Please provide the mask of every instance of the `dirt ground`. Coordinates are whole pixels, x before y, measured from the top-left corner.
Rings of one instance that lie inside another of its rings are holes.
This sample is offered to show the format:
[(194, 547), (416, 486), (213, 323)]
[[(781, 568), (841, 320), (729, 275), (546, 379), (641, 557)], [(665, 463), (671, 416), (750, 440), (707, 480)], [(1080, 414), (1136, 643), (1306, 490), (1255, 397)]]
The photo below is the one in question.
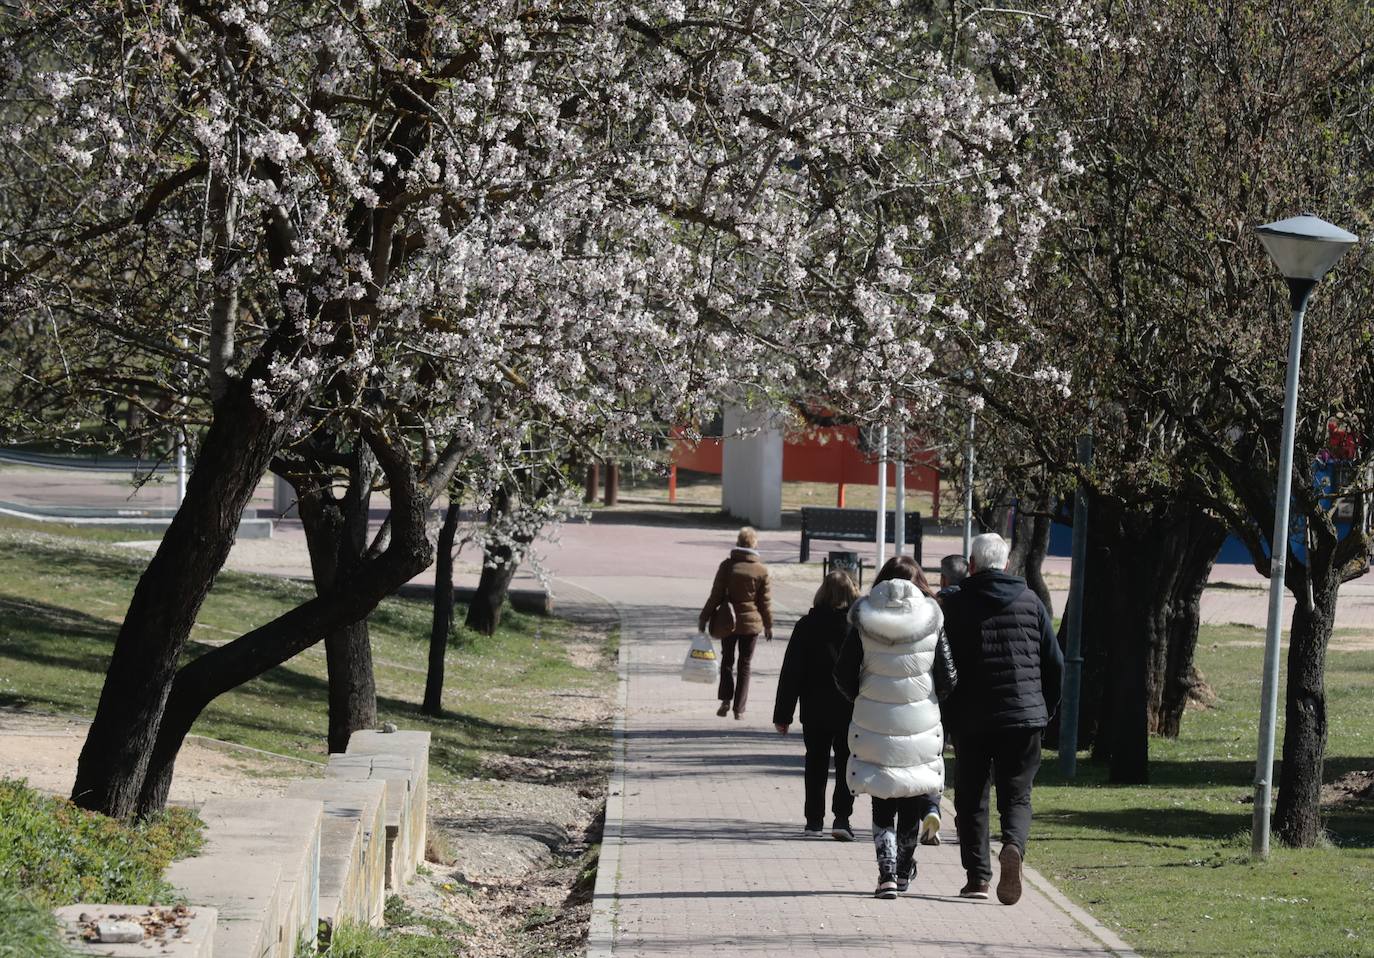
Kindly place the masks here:
[[(198, 805), (213, 797), (247, 797), (282, 793), (291, 778), (317, 777), (322, 767), (294, 759), (274, 756), (248, 748), (191, 737), (180, 752), (171, 789), (171, 802)], [(0, 708), (0, 778), (21, 778), (40, 791), (64, 797), (70, 795), (79, 756), (89, 723), (82, 719)]]
[(1374, 770), (1349, 772), (1333, 782), (1322, 786), (1321, 799), (1323, 806), (1332, 807), (1343, 807), (1363, 805), (1374, 805)]
[[(536, 758), (496, 757), (485, 765), (482, 777), (430, 786), (430, 841), (426, 871), (403, 892), (406, 903), (413, 911), (458, 925), (464, 953), (503, 958), (581, 955), (585, 950), (594, 881), (596, 853), (602, 829), (610, 761), (610, 736), (595, 750), (562, 746)], [(554, 729), (594, 724), (609, 728), (613, 715), (613, 685), (601, 692), (557, 690), (524, 714), (526, 719)], [(606, 661), (603, 627), (580, 630), (569, 651), (572, 661), (586, 664)]]

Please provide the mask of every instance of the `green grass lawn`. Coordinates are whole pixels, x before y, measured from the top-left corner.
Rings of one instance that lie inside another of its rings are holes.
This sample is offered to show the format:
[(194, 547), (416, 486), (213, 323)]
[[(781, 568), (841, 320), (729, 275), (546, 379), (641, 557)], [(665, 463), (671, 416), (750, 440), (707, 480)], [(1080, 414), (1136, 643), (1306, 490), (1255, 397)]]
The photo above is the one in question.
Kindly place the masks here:
[[(497, 634), (489, 638), (460, 632), (448, 651), (444, 702), (448, 715), (439, 720), (420, 715), (431, 613), (429, 602), (389, 598), (370, 618), (381, 720), (433, 733), (431, 774), (440, 782), (477, 774), (485, 763), (502, 756), (529, 757), (557, 749), (604, 750), (610, 733), (602, 724), (561, 722), (555, 692), (608, 689), (615, 681), (608, 654), (614, 636), (601, 638), (602, 655), (574, 660), (568, 649), (573, 627), (558, 620), (507, 613)], [(92, 541), (0, 525), (0, 705), (89, 716), (93, 711), (118, 625), (147, 556)], [(325, 759), (326, 671), (322, 645), (213, 702), (195, 725), (195, 733), (298, 757)], [(223, 573), (202, 608), (187, 655), (194, 656), (276, 616), (312, 594), (308, 586), (272, 578)]]
[[(1253, 863), (1249, 860), (1252, 786), (1258, 721), (1262, 631), (1240, 627), (1205, 627), (1197, 662), (1220, 698), (1214, 708), (1187, 713), (1179, 740), (1151, 739), (1151, 785), (1115, 786), (1105, 784), (1105, 772), (1081, 757), (1077, 784), (1066, 785), (1049, 751), (1035, 788), (1035, 814), (1028, 861), (1145, 956), (1341, 956), (1374, 955), (1374, 805), (1332, 810), (1328, 822), (1330, 845), (1314, 850), (1275, 849), (1269, 862)], [(1330, 731), (1326, 767), (1327, 782), (1353, 770), (1374, 770), (1374, 651), (1342, 649), (1339, 635), (1328, 657), (1327, 689)]]

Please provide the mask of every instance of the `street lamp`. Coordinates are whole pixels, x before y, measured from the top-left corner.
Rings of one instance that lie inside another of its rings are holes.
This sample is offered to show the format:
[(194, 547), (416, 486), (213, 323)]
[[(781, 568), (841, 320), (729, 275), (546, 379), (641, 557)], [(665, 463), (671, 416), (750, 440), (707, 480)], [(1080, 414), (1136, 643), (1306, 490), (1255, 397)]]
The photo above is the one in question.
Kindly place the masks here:
[(968, 417), (965, 450), (964, 491), (964, 514), (962, 544), (962, 552), (966, 559), (970, 556), (971, 549), (973, 514), (973, 489), (975, 457), (974, 438), (976, 423), (976, 411), (970, 410)]
[(1359, 238), (1315, 216), (1303, 215), (1256, 227), (1256, 232), (1288, 284), (1293, 315), (1290, 340), (1271, 555), (1268, 616), (1265, 649), (1252, 833), (1252, 857), (1268, 857), (1281, 622), (1289, 529), (1293, 453), (1303, 322), (1308, 300), (1317, 282)]

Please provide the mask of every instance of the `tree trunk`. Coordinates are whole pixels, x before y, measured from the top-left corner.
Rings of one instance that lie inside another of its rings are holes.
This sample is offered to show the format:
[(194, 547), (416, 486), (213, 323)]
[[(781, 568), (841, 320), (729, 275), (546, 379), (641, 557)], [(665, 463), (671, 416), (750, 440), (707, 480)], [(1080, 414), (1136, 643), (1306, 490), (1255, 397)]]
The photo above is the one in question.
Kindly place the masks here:
[(1142, 597), (1139, 567), (1147, 564), (1139, 550), (1133, 551), (1125, 504), (1115, 497), (1093, 495), (1090, 507), (1089, 548), (1093, 581), (1087, 587), (1084, 605), (1084, 644), (1092, 646), (1096, 680), (1100, 685), (1092, 760), (1109, 767), (1109, 780), (1115, 783), (1137, 783), (1147, 776), (1148, 744), (1145, 699), (1146, 652), (1152, 627)]
[(365, 618), (341, 628), (325, 638), (329, 697), (328, 720), (328, 749), (330, 753), (345, 753), (353, 731), (376, 728), (378, 723), (377, 698), (368, 624)]
[(500, 544), (487, 549), (484, 558), (484, 564), (477, 587), (465, 619), (465, 627), (484, 635), (491, 636), (499, 626), (505, 601), (518, 564), (514, 559), (512, 546)]
[[(484, 635), (492, 635), (499, 626), (503, 608), (511, 582), (518, 567), (513, 546), (506, 541), (487, 547), (484, 553), (484, 562), (477, 587), (465, 619), (465, 627)], [(494, 497), (489, 521), (497, 522), (512, 509), (511, 496), (508, 490), (500, 489)], [(514, 541), (523, 547), (532, 541), (533, 533), (527, 532), (514, 537)]]
[(425, 715), (442, 716), (442, 697), (445, 657), (453, 619), (454, 598), (453, 575), (453, 546), (459, 521), (460, 503), (456, 497), (450, 499), (438, 538), (433, 607), (433, 615), (425, 690), (421, 710)]
[(1091, 631), (1091, 673), (1102, 686), (1093, 759), (1108, 764), (1110, 781), (1123, 785), (1148, 782), (1148, 744), (1150, 731), (1165, 728), (1177, 729), (1194, 675), (1192, 663), (1197, 641), (1198, 602), (1225, 531), (1220, 522), (1185, 500), (1159, 501), (1143, 507), (1099, 495), (1093, 497), (1090, 525), (1089, 601), (1085, 606), (1085, 634)]
[(1030, 549), (1025, 562), (1025, 578), (1029, 587), (1035, 592), (1052, 616), (1054, 612), (1052, 596), (1043, 575), (1043, 562), (1048, 552), (1052, 520), (1046, 513), (1035, 517), (1032, 525)]
[[(367, 535), (375, 461), (360, 438), (347, 456), (349, 480), (343, 496), (333, 495), (334, 477), (329, 471), (312, 470), (288, 476), (297, 492), (298, 509), (310, 554), (313, 577), (317, 595), (327, 594), (360, 563), (368, 544)], [(325, 638), (329, 696), (327, 749), (332, 753), (344, 753), (353, 731), (377, 726), (376, 687), (366, 618), (346, 625)]]
[(1337, 604), (1340, 577), (1333, 560), (1335, 540), (1321, 541), (1322, 537), (1310, 548), (1307, 573), (1311, 578), (1312, 605), (1307, 603), (1305, 583), (1299, 582), (1288, 651), (1284, 738), (1273, 822), (1274, 832), (1283, 843), (1293, 847), (1315, 847), (1323, 835), (1320, 800), (1327, 732), (1326, 698), (1324, 684), (1325, 657), (1332, 631)]
[(184, 499), (138, 583), (116, 639), (99, 702), (79, 760), (72, 800), (80, 807), (125, 820), (134, 815), (179, 658), (201, 607), (233, 544), (244, 509), (283, 438), (285, 426), (273, 422), (252, 399), (246, 377), (235, 382), (215, 409), (214, 417), (200, 445)]
[(1018, 501), (1012, 524), (1012, 539), (1005, 571), (1010, 575), (1024, 576), (1031, 546), (1034, 517), (1028, 497), (1021, 497)]
[(1026, 508), (1015, 513), (1013, 536), (1014, 540), (1006, 568), (1009, 573), (1023, 577), (1048, 610), (1053, 614), (1053, 605), (1050, 593), (1042, 572), (1043, 561), (1047, 553), (1051, 526), (1049, 496), (1036, 495), (1024, 497), (1021, 502)]
[(373, 449), (386, 449), (389, 459), (384, 463), (391, 489), (390, 539), (380, 555), (367, 555), (336, 578), (332, 588), (227, 644), (209, 651), (177, 671), (137, 804), (138, 815), (148, 815), (165, 807), (177, 753), (196, 718), (212, 700), (281, 664), (332, 634), (366, 618), (381, 601), (428, 566), (434, 556), (426, 526), (430, 496), (407, 465), (396, 461), (404, 454), (380, 441)]
[(1174, 564), (1173, 581), (1167, 597), (1166, 618), (1160, 644), (1152, 651), (1149, 681), (1149, 725), (1152, 733), (1168, 737), (1178, 737), (1185, 708), (1202, 681), (1194, 664), (1200, 624), (1200, 602), (1217, 555), (1227, 535), (1225, 523), (1199, 508), (1181, 504), (1178, 510), (1180, 517), (1170, 533), (1173, 558), (1164, 560)]

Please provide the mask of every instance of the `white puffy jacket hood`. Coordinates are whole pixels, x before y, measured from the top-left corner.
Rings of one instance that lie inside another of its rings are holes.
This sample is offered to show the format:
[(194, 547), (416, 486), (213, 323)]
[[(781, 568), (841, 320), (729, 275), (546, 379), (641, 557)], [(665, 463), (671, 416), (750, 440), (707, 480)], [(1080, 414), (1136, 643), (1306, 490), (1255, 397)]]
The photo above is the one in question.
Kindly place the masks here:
[(943, 733), (932, 671), (943, 616), (938, 604), (907, 580), (888, 580), (878, 584), (851, 609), (850, 622), (857, 628), (863, 647), (860, 687), (849, 732), (850, 757), (846, 775), (851, 791), (889, 799), (943, 791)]

